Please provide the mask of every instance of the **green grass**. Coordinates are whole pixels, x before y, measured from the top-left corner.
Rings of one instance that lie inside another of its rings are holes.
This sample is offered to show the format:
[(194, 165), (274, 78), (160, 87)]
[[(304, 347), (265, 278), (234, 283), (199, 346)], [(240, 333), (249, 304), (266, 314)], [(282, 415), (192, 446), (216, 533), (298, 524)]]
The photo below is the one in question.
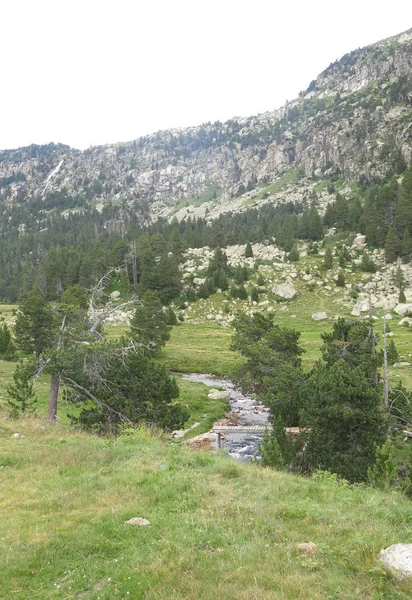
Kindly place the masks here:
[(178, 401), (190, 411), (190, 418), (183, 428), (188, 429), (197, 422), (199, 425), (186, 434), (184, 438), (192, 437), (208, 431), (211, 429), (215, 421), (224, 417), (229, 409), (229, 404), (221, 400), (212, 400), (207, 397), (210, 390), (206, 385), (185, 380), (180, 377), (177, 377), (180, 393)]
[[(386, 494), (366, 488), (350, 488), (331, 482), (315, 482), (287, 474), (235, 463), (222, 455), (214, 456), (167, 443), (142, 431), (115, 441), (70, 433), (61, 425), (43, 430), (36, 429), (36, 422), (20, 422), (21, 439), (10, 438), (14, 430), (5, 422), (0, 436), (0, 550), (3, 557), (0, 590), (0, 598), (22, 600), (77, 599), (97, 600), (132, 599), (227, 600), (273, 599), (406, 600), (412, 596), (412, 582), (400, 583), (389, 577), (376, 561), (380, 549), (398, 542), (409, 542), (412, 532), (412, 504), (396, 493)], [(296, 544), (309, 541), (318, 544), (319, 553), (306, 555), (297, 551)], [(124, 522), (135, 515), (150, 520), (148, 527), (127, 527)]]
[(170, 370), (180, 372), (203, 372), (226, 376), (230, 376), (239, 359), (230, 349), (232, 332), (231, 328), (222, 328), (215, 324), (202, 323), (197, 325), (184, 323), (173, 328), (171, 337), (161, 354), (160, 359)]

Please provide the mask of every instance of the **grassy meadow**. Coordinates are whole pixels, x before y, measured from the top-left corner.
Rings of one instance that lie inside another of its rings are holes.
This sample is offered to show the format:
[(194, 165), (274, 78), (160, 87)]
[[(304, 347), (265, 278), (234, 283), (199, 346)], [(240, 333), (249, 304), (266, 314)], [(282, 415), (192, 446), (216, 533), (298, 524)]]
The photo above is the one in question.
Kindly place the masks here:
[[(386, 494), (363, 486), (346, 486), (330, 477), (316, 481), (234, 462), (222, 453), (215, 455), (193, 451), (180, 442), (143, 429), (130, 431), (116, 439), (104, 439), (74, 431), (68, 426), (71, 407), (60, 402), (57, 426), (44, 428), (48, 397), (49, 377), (42, 376), (34, 383), (38, 400), (38, 419), (9, 420), (5, 392), (16, 364), (4, 361), (0, 363), (0, 552), (4, 558), (0, 580), (0, 599), (32, 600), (65, 599), (109, 600), (131, 598), (149, 600), (245, 599), (404, 600), (412, 598), (412, 582), (395, 581), (376, 560), (380, 550), (394, 543), (410, 542), (412, 531), (412, 503), (396, 492)], [(190, 410), (189, 431), (184, 438), (206, 431), (227, 412), (227, 403), (208, 399), (208, 387), (181, 379), (181, 372), (204, 372), (229, 377), (242, 358), (230, 350), (232, 328), (205, 321), (197, 323), (182, 323), (175, 328), (159, 360), (179, 378), (180, 402)], [(275, 306), (275, 323), (300, 330), (304, 365), (308, 370), (320, 356), (321, 334), (331, 329), (331, 321), (314, 322), (310, 314), (324, 309), (330, 316), (351, 313), (349, 307), (343, 309), (337, 294), (328, 295), (300, 286), (297, 299)], [(409, 362), (412, 355), (412, 331), (397, 326), (395, 318), (391, 323), (401, 361)], [(412, 366), (390, 368), (392, 384), (401, 378), (406, 386), (412, 389)], [(147, 527), (127, 526), (123, 522), (137, 515), (151, 521)], [(297, 543), (314, 542), (318, 550), (310, 555), (298, 549)], [(222, 295), (216, 294), (207, 300), (208, 308), (222, 306)], [(2, 317), (11, 324), (14, 306), (3, 307)], [(125, 333), (125, 327), (110, 327), (107, 331), (112, 338)], [(193, 305), (194, 317), (206, 308), (197, 303)], [(376, 321), (376, 331), (382, 334), (382, 319)], [(12, 438), (16, 431), (25, 437)]]
[[(69, 599), (105, 600), (134, 598), (147, 600), (250, 599), (408, 600), (412, 594), (412, 582), (401, 583), (389, 576), (377, 561), (380, 549), (398, 542), (409, 542), (412, 531), (412, 504), (396, 493), (386, 494), (364, 487), (349, 487), (331, 480), (315, 481), (231, 461), (221, 454), (215, 456), (194, 451), (143, 430), (134, 431), (115, 440), (71, 432), (62, 424), (42, 430), (35, 419), (19, 422), (20, 439), (11, 438), (16, 426), (2, 421), (0, 435), (0, 552), (3, 557), (0, 593), (2, 599), (30, 600)], [(125, 521), (136, 516), (148, 519), (151, 525), (143, 527), (125, 525)], [(299, 551), (297, 543), (314, 542), (318, 550), (312, 554)]]

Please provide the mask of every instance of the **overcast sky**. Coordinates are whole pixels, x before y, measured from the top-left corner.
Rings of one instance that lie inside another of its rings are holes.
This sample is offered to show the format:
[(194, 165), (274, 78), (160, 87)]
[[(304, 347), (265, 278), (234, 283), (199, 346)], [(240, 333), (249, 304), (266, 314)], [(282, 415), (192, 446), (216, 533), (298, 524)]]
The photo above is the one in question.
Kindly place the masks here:
[(98, 144), (127, 141), (161, 129), (196, 125), (206, 121), (225, 120), (233, 116), (248, 116), (277, 108), (295, 97), (329, 64), (347, 52), (412, 28), (412, 0), (347, 0), (340, 2), (321, 0), (136, 0), (0, 0), (1, 37), (0, 149), (13, 148), (34, 143), (63, 142), (79, 149)]

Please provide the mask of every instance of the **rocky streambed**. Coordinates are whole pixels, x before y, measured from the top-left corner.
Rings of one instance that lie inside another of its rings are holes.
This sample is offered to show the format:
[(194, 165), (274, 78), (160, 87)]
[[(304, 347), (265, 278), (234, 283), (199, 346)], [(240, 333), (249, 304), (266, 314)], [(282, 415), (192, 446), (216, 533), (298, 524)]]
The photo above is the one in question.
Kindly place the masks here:
[[(209, 374), (195, 373), (188, 373), (181, 376), (185, 379), (194, 382), (202, 383), (207, 386), (213, 388), (221, 388), (229, 392), (231, 412), (237, 425), (260, 425), (260, 426), (268, 424), (269, 413), (267, 408), (251, 397), (243, 394), (230, 380), (223, 379)], [(243, 462), (249, 462), (255, 458), (259, 459), (258, 443), (262, 440), (262, 435), (246, 434), (237, 434), (229, 433), (222, 437), (222, 448), (226, 450), (233, 458)]]

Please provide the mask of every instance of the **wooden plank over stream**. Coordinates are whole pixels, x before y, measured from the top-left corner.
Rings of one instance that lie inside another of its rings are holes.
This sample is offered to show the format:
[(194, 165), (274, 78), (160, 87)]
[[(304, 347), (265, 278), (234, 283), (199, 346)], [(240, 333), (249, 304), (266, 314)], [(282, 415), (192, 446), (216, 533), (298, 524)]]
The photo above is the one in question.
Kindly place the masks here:
[(264, 434), (266, 429), (271, 430), (272, 426), (268, 424), (263, 426), (258, 425), (254, 426), (224, 426), (219, 425), (212, 428), (212, 433), (238, 433), (236, 434), (259, 433)]

